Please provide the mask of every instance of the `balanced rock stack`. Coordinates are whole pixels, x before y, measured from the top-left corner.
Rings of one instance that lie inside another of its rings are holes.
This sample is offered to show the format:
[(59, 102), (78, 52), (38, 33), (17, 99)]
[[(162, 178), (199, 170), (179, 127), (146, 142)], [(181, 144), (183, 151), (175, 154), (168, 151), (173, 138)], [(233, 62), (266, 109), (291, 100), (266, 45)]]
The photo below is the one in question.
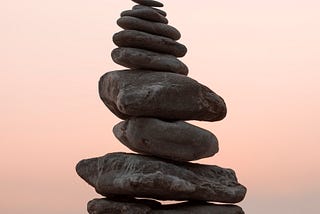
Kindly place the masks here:
[[(117, 22), (124, 30), (114, 35), (113, 41), (119, 47), (112, 51), (112, 59), (117, 63), (130, 69), (109, 72), (102, 76), (99, 83), (99, 94), (105, 104), (115, 115), (124, 120), (114, 127), (113, 132), (120, 142), (132, 150), (141, 154), (111, 153), (104, 156), (80, 161), (76, 168), (78, 174), (100, 194), (107, 198), (95, 199), (88, 203), (88, 213), (93, 214), (122, 213), (138, 214), (149, 213), (184, 213), (237, 214), (244, 213), (240, 207), (231, 204), (240, 202), (246, 194), (246, 188), (238, 183), (234, 170), (208, 165), (204, 165), (188, 162), (211, 156), (218, 152), (218, 139), (210, 132), (185, 122), (187, 120), (214, 121), (222, 120), (226, 114), (226, 106), (223, 99), (207, 87), (188, 77), (188, 67), (177, 58), (185, 55), (187, 51), (185, 46), (177, 42), (181, 36), (178, 30), (168, 24), (165, 11), (156, 8), (164, 6), (160, 2), (149, 0), (132, 0), (138, 4), (131, 9), (121, 13), (121, 17)], [(167, 205), (163, 205), (155, 200), (188, 201), (182, 203)], [(221, 202), (229, 205), (214, 204), (208, 202)]]

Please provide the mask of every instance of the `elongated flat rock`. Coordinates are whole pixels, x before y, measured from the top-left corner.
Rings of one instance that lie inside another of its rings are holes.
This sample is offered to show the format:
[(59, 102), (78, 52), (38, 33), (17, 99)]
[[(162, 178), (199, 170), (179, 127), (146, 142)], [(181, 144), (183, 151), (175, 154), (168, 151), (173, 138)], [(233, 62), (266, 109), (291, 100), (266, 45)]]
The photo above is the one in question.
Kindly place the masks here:
[(89, 184), (94, 187), (97, 193), (107, 196), (124, 196), (148, 198), (152, 198), (162, 200), (189, 200), (212, 201), (227, 203), (236, 203), (242, 201), (246, 193), (246, 188), (237, 182), (236, 176), (233, 170), (229, 169), (225, 169), (217, 166), (203, 165), (185, 162), (179, 162), (167, 161), (148, 156), (122, 153), (111, 153), (102, 157), (89, 159), (80, 161), (76, 166), (76, 170), (79, 176), (85, 180)]
[(177, 40), (181, 38), (181, 35), (179, 31), (175, 28), (169, 25), (163, 23), (155, 22), (150, 21), (134, 17), (128, 16), (122, 16), (124, 17), (120, 17), (117, 21), (117, 23), (121, 28), (129, 30), (134, 30), (141, 31), (149, 33), (166, 37), (170, 38), (174, 40)]
[(171, 55), (158, 53), (156, 52), (135, 48), (129, 48), (121, 47), (113, 50), (111, 56), (114, 62), (125, 67), (135, 69), (142, 69), (157, 70), (178, 73), (178, 74), (187, 75), (188, 73), (188, 68), (185, 64), (175, 57)]
[(171, 122), (167, 122), (153, 118), (134, 118), (118, 123), (113, 129), (114, 135), (125, 145), (130, 149), (136, 152), (163, 158), (180, 161), (191, 161), (212, 156), (218, 152), (218, 140), (211, 132), (182, 121)]
[(144, 9), (128, 10), (124, 11), (121, 13), (121, 17), (124, 16), (129, 16), (139, 18), (146, 20), (152, 21), (154, 22), (158, 22), (166, 24), (168, 24), (168, 19), (167, 19), (162, 15), (156, 11), (150, 8), (151, 9)]
[(113, 35), (113, 41), (117, 46), (122, 47), (128, 47), (135, 48), (144, 49), (156, 52), (172, 55), (178, 57), (183, 57), (187, 52), (187, 48), (183, 45), (169, 38), (155, 35), (139, 31), (133, 30), (125, 30), (117, 33)]
[(164, 205), (158, 204), (154, 201), (148, 200), (141, 200), (133, 199), (125, 201), (118, 201), (107, 199), (94, 199), (89, 202), (87, 207), (89, 214), (115, 214), (113, 213), (122, 214), (244, 214), (243, 210), (239, 207), (235, 205), (217, 205), (212, 203), (198, 202), (187, 202), (175, 204), (168, 205)]
[(154, 7), (163, 7), (164, 5), (160, 2), (152, 0), (132, 0), (132, 1), (141, 5), (149, 6)]
[(123, 70), (109, 72), (102, 76), (99, 82), (99, 89), (100, 97), (108, 108), (117, 116), (122, 119), (127, 119), (131, 117), (154, 117), (165, 120), (194, 120), (215, 121), (222, 120), (226, 115), (227, 111), (225, 103), (222, 98), (205, 86), (190, 78), (182, 75), (166, 72), (157, 72), (142, 70)]
[(165, 17), (167, 16), (167, 13), (164, 11), (160, 9), (152, 7), (141, 5), (135, 5), (131, 8), (134, 10), (143, 9), (150, 9), (154, 10), (160, 14)]

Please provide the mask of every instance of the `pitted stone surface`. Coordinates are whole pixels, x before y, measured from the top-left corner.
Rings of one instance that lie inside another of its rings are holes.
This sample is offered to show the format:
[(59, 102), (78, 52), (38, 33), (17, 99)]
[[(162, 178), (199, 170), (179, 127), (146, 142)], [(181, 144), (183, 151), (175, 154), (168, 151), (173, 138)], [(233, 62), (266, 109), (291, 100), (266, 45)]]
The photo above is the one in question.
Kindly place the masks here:
[(169, 38), (155, 35), (139, 31), (133, 30), (126, 30), (116, 33), (113, 37), (113, 41), (117, 46), (122, 47), (128, 47), (135, 48), (144, 49), (152, 51), (176, 56), (177, 57), (182, 57), (186, 54), (187, 50), (187, 48), (183, 45)]
[(244, 214), (243, 210), (239, 207), (234, 205), (217, 205), (212, 203), (198, 202), (188, 202), (180, 203), (176, 204), (166, 205), (157, 204), (155, 201), (139, 200), (134, 199), (125, 201), (118, 201), (106, 199), (94, 199), (88, 203), (88, 210), (89, 214), (138, 214)]
[(182, 161), (191, 161), (212, 156), (218, 152), (218, 139), (210, 132), (201, 128), (182, 121), (171, 122), (167, 122), (153, 118), (133, 118), (119, 123), (113, 128), (113, 132), (118, 139), (131, 150), (140, 153), (173, 160)]
[(117, 24), (122, 28), (128, 30), (134, 30), (141, 31), (149, 33), (166, 37), (170, 38), (174, 40), (177, 40), (181, 38), (181, 35), (179, 31), (175, 28), (169, 25), (162, 23), (157, 22), (153, 22), (146, 20), (134, 17), (128, 16), (123, 16), (117, 20)]
[(216, 166), (204, 165), (185, 162), (181, 162), (167, 161), (148, 156), (122, 153), (111, 153), (102, 157), (83, 160), (78, 163), (76, 168), (77, 174), (89, 184), (94, 187), (97, 193), (107, 196), (124, 196), (148, 198), (152, 198), (162, 200), (183, 200), (212, 201), (226, 203), (236, 203), (242, 201), (246, 193), (246, 188), (238, 183), (234, 170), (226, 169)]
[(99, 83), (99, 91), (101, 99), (110, 110), (121, 119), (127, 119), (131, 117), (153, 117), (165, 120), (196, 120), (215, 121), (222, 120), (226, 115), (227, 111), (225, 103), (221, 97), (205, 86), (186, 76), (167, 72), (155, 72), (143, 70), (123, 70), (109, 72), (102, 76)]
[(154, 10), (160, 14), (165, 17), (167, 16), (167, 13), (164, 11), (160, 9), (152, 7), (141, 5), (136, 5), (132, 7), (133, 10), (142, 9), (150, 9)]
[(128, 68), (137, 69), (142, 69), (157, 70), (171, 72), (186, 75), (188, 74), (188, 68), (185, 64), (175, 57), (171, 55), (158, 53), (156, 52), (141, 49), (120, 47), (113, 50), (111, 54), (113, 61), (118, 64), (124, 66)]
[(163, 7), (164, 5), (160, 2), (152, 0), (132, 0), (132, 1), (141, 5), (149, 6), (154, 7)]
[(129, 16), (139, 18), (146, 20), (152, 21), (154, 22), (158, 22), (166, 24), (168, 24), (168, 20), (162, 15), (160, 14), (156, 11), (150, 8), (151, 9), (144, 9), (128, 10), (124, 11), (121, 13), (121, 17), (124, 16)]

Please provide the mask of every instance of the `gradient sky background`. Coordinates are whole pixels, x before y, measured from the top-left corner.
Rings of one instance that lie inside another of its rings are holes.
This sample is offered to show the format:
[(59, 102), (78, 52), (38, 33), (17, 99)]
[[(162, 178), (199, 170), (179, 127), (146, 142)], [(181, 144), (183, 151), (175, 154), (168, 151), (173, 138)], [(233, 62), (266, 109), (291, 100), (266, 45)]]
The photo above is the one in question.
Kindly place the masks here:
[[(229, 0), (175, 1), (163, 0), (170, 24), (179, 29), (182, 34), (180, 42), (188, 46), (188, 55), (182, 59), (190, 68), (189, 76), (206, 85), (223, 97), (228, 105), (228, 115), (226, 119), (217, 123), (199, 122), (194, 123), (215, 133), (220, 142), (220, 152), (215, 156), (198, 162), (230, 167), (236, 170), (239, 181), (248, 187), (247, 198), (240, 204), (248, 214), (268, 214), (273, 213), (290, 214), (317, 213), (320, 200), (320, 129), (320, 0), (270, 0), (266, 1), (248, 0)], [(112, 134), (112, 127), (120, 120), (110, 113), (98, 97), (97, 84), (99, 77), (107, 71), (121, 69), (111, 60), (110, 53), (113, 48), (112, 35), (120, 30), (115, 23), (121, 11), (131, 8), (133, 4), (130, 0), (104, 0), (88, 1), (80, 0), (30, 1), (1, 0), (0, 15), (1, 60), (0, 67), (0, 140), (1, 146), (0, 207), (1, 213), (10, 214), (55, 214), (86, 213), (86, 202), (98, 196), (92, 189), (76, 175), (74, 167), (79, 160), (115, 151), (128, 151)]]

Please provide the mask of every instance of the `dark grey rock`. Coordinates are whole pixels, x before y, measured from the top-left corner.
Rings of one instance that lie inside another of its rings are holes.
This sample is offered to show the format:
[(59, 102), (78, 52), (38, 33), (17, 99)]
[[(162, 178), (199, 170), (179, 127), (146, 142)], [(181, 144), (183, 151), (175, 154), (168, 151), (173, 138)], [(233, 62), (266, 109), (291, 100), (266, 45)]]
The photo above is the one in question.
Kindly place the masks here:
[(145, 32), (170, 38), (174, 40), (177, 40), (181, 38), (181, 35), (179, 31), (175, 28), (169, 25), (163, 23), (155, 22), (150, 21), (134, 17), (128, 16), (122, 16), (124, 17), (120, 17), (117, 21), (117, 23), (121, 28), (129, 30), (136, 30)]
[(196, 120), (215, 121), (222, 120), (226, 115), (227, 111), (225, 103), (222, 98), (205, 86), (190, 78), (182, 75), (166, 72), (157, 72), (142, 70), (125, 70), (121, 71), (115, 71), (109, 72), (102, 76), (99, 83), (99, 91), (101, 99), (110, 110), (121, 119), (127, 119), (131, 117), (154, 117), (165, 120)]
[(173, 55), (177, 57), (182, 57), (186, 54), (187, 50), (187, 48), (183, 45), (177, 42), (176, 41), (166, 37), (155, 35), (143, 32), (134, 30), (125, 30), (117, 33), (113, 35), (113, 41), (117, 46), (122, 47), (128, 47), (144, 49), (156, 52)]
[(239, 207), (235, 205), (217, 205), (212, 203), (200, 202), (187, 202), (175, 204), (167, 205), (161, 205), (159, 202), (158, 205), (155, 201), (147, 200), (141, 200), (133, 199), (125, 201), (118, 201), (107, 199), (94, 199), (88, 203), (88, 210), (89, 214), (152, 214), (244, 214), (243, 210)]
[(213, 201), (225, 203), (236, 203), (242, 201), (246, 193), (246, 188), (238, 183), (236, 176), (233, 170), (214, 166), (197, 164), (186, 162), (165, 161), (165, 160), (147, 156), (122, 153), (111, 153), (99, 158), (94, 158), (80, 161), (76, 166), (76, 170), (79, 176), (85, 180), (89, 184), (94, 187), (97, 193), (107, 196), (124, 196), (148, 198), (152, 198), (162, 200), (190, 200)]
[(154, 7), (163, 7), (164, 5), (160, 2), (152, 0), (132, 0), (132, 1), (141, 5), (149, 6)]
[(135, 69), (147, 69), (164, 71), (176, 73), (186, 75), (188, 74), (188, 68), (185, 64), (175, 57), (171, 55), (158, 53), (156, 52), (140, 49), (134, 48), (130, 48), (120, 47), (122, 48), (117, 48), (112, 51), (111, 55), (114, 62), (125, 67)]
[(156, 11), (150, 8), (151, 9), (144, 9), (128, 10), (124, 11), (121, 13), (121, 17), (124, 16), (129, 16), (139, 18), (146, 20), (152, 21), (154, 22), (158, 22), (166, 24), (168, 24), (168, 19), (167, 19), (162, 15), (160, 14)]
[(218, 140), (211, 132), (182, 121), (172, 122), (167, 122), (152, 118), (133, 118), (119, 123), (113, 128), (113, 132), (120, 141), (130, 149), (136, 152), (163, 158), (180, 161), (191, 161), (212, 156), (218, 152)]
[(160, 14), (165, 17), (167, 16), (167, 13), (164, 11), (160, 9), (147, 6), (141, 5), (136, 5), (132, 7), (133, 10), (142, 9), (150, 9), (154, 10)]

